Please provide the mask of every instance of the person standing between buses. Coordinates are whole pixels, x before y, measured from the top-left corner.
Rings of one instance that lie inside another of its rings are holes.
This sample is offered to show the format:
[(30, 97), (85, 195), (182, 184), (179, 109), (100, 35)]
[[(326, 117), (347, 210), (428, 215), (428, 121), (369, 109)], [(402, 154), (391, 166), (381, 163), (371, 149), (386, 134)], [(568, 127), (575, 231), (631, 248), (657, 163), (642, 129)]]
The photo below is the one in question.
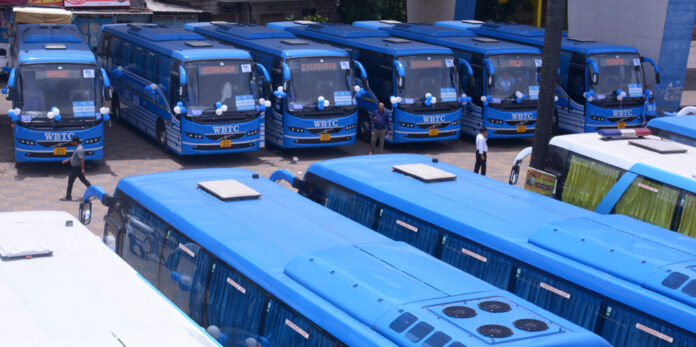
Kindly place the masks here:
[(486, 175), (486, 171), (487, 153), (488, 149), (487, 144), (487, 136), (488, 132), (486, 128), (482, 127), (479, 134), (476, 137), (475, 143), (476, 147), (476, 158), (474, 172), (478, 174), (480, 168), (480, 174), (484, 176)]
[(388, 110), (385, 110), (384, 103), (379, 102), (378, 109), (372, 112), (372, 128), (370, 144), (371, 148), (370, 154), (375, 154), (375, 146), (378, 136), (379, 138), (379, 149), (378, 153), (382, 153), (384, 146), (385, 138), (388, 131), (388, 124), (390, 115)]
[(71, 138), (71, 145), (76, 147), (71, 157), (62, 161), (63, 165), (69, 163), (71, 167), (71, 170), (69, 175), (66, 196), (60, 199), (62, 201), (71, 201), (72, 199), (71, 195), (73, 184), (76, 178), (79, 178), (82, 183), (87, 187), (91, 186), (91, 183), (85, 178), (85, 152), (79, 137), (75, 136)]

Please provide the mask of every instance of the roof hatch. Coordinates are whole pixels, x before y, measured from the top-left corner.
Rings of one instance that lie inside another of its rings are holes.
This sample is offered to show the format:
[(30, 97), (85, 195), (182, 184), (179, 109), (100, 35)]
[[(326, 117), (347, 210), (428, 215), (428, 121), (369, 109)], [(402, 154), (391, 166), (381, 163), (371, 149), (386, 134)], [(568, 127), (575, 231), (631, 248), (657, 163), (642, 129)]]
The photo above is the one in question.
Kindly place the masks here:
[(318, 23), (313, 21), (307, 20), (296, 20), (292, 22), (300, 25), (309, 25), (316, 24)]
[(384, 20), (379, 20), (380, 23), (394, 25), (403, 23), (397, 20), (386, 20), (382, 19)]
[(299, 39), (284, 39), (280, 42), (290, 45), (305, 45), (309, 44), (309, 42), (305, 40)]
[(426, 164), (419, 163), (417, 164), (396, 165), (392, 167), (393, 170), (407, 176), (413, 177), (427, 183), (455, 180), (457, 175)]
[(4, 260), (27, 259), (35, 257), (48, 256), (52, 256), (52, 250), (45, 246), (40, 242), (38, 233), (33, 232), (30, 230), (25, 230), (20, 233), (10, 228), (4, 230), (0, 230), (0, 259)]
[(217, 181), (198, 182), (198, 187), (203, 190), (223, 201), (257, 199), (262, 195), (253, 189), (236, 180), (219, 180)]
[(498, 40), (493, 38), (483, 37), (475, 37), (471, 39), (474, 41), (484, 43), (496, 43), (500, 41)]
[(50, 50), (64, 50), (66, 49), (66, 45), (64, 44), (46, 44), (44, 47), (45, 49)]
[(641, 139), (639, 140), (630, 140), (629, 144), (649, 150), (662, 154), (687, 153), (687, 148), (676, 143), (655, 139)]
[(188, 46), (193, 47), (212, 47), (212, 43), (208, 41), (187, 41), (184, 43)]
[(571, 37), (567, 38), (569, 41), (582, 42), (595, 42), (595, 40), (587, 38), (574, 38), (576, 37), (570, 38)]
[(412, 41), (407, 39), (392, 37), (387, 37), (389, 38), (384, 38), (383, 41), (391, 43), (411, 43)]

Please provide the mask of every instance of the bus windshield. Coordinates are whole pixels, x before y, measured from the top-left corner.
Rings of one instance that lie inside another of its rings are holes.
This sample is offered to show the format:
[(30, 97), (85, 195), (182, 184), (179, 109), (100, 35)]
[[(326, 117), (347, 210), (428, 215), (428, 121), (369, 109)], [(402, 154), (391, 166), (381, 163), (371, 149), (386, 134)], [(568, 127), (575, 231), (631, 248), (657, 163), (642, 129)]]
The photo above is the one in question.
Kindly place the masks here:
[(320, 96), (329, 101), (329, 108), (340, 107), (354, 109), (351, 87), (351, 68), (348, 58), (330, 57), (312, 57), (310, 58), (300, 58), (288, 60), (287, 63), (291, 71), (291, 79), (288, 107), (290, 111), (317, 110), (317, 103)]
[(398, 60), (403, 64), (405, 71), (405, 82), (403, 98), (405, 104), (411, 104), (424, 101), (427, 93), (437, 98), (437, 103), (446, 103), (457, 102), (457, 89), (454, 72), (455, 66), (453, 57), (446, 55), (419, 55), (417, 56), (409, 56), (399, 57)]
[(538, 69), (541, 65), (541, 57), (538, 55), (502, 54), (488, 57), (493, 64), (495, 71), (495, 77), (493, 85), (490, 88), (490, 94), (492, 98), (504, 101), (514, 101), (518, 91), (527, 96), (525, 100), (538, 100), (539, 82), (537, 78), (538, 73)]
[(255, 93), (251, 88), (252, 70), (252, 61), (222, 60), (207, 60), (186, 63), (187, 81), (187, 96), (186, 103), (190, 114), (199, 116), (203, 114), (213, 115), (216, 109), (215, 105), (219, 102), (227, 106), (227, 113), (246, 111), (255, 111), (256, 107), (255, 100)]
[(626, 92), (626, 98), (643, 97), (643, 78), (640, 57), (634, 53), (614, 53), (610, 54), (600, 54), (589, 56), (596, 61), (599, 67), (599, 76), (598, 83), (593, 87), (599, 101), (609, 96), (616, 96), (615, 92), (619, 89)]
[(19, 86), (23, 103), (23, 112), (29, 114), (33, 117), (46, 117), (47, 113), (54, 107), (59, 108), (61, 117), (90, 117), (94, 118), (98, 109), (96, 104), (97, 76), (98, 71), (96, 65), (78, 64), (30, 64), (19, 67)]

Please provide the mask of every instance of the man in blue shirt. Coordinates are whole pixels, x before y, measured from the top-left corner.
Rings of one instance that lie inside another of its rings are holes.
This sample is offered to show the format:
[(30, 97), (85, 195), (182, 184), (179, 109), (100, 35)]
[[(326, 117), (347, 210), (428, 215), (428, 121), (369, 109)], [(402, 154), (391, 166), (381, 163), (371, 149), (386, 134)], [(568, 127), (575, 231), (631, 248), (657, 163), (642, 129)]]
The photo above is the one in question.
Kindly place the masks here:
[(379, 138), (379, 149), (378, 153), (381, 153), (383, 151), (385, 138), (388, 131), (388, 127), (390, 116), (389, 111), (385, 109), (384, 104), (380, 102), (377, 109), (370, 114), (372, 122), (372, 129), (370, 145), (371, 145), (371, 149), (370, 154), (375, 154), (375, 146), (378, 136)]

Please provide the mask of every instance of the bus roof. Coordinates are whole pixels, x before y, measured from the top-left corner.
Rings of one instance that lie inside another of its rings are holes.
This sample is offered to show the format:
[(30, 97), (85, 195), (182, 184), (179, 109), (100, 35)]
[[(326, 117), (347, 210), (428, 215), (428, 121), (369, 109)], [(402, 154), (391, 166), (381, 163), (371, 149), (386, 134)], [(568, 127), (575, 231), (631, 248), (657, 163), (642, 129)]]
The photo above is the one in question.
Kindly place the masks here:
[[(459, 21), (440, 21), (435, 23), (437, 25), (463, 30), (469, 30), (479, 35), (491, 37), (539, 46), (543, 46), (544, 40), (545, 29), (527, 25), (517, 24), (495, 23), (485, 23), (478, 27), (465, 26)], [(567, 38), (565, 32), (562, 41), (561, 49), (579, 53), (586, 55), (608, 53), (638, 53), (636, 48), (628, 46), (618, 45), (579, 38)]]
[(184, 61), (216, 59), (235, 59), (250, 60), (251, 57), (247, 51), (232, 48), (226, 45), (213, 41), (207, 40), (201, 35), (177, 28), (155, 24), (119, 24), (103, 25), (100, 30), (112, 33), (120, 37), (128, 39), (143, 46), (179, 60)]
[(19, 24), (17, 29), (18, 51), (18, 55), (17, 59), (18, 64), (49, 63), (71, 63), (94, 64), (96, 60), (92, 52), (84, 41), (82, 36), (78, 29), (75, 25), (63, 24)]
[(692, 192), (696, 192), (696, 148), (665, 140), (663, 140), (673, 146), (687, 151), (683, 153), (662, 153), (630, 144), (660, 140), (657, 136), (647, 136), (642, 139), (628, 139), (624, 138), (605, 140), (597, 133), (584, 133), (555, 136), (551, 139), (550, 144), (614, 166), (624, 170), (631, 171)]
[[(386, 205), (474, 241), (614, 299), (628, 304), (693, 332), (694, 326), (688, 323), (696, 320), (696, 297), (661, 285), (670, 271), (694, 274), (687, 268), (696, 266), (696, 240), (689, 237), (620, 215), (602, 215), (513, 186), (474, 173), (421, 155), (381, 155), (335, 159), (311, 164), (307, 172), (379, 201)], [(431, 183), (424, 182), (393, 170), (394, 165), (427, 164), (457, 176), (454, 180)]]
[(288, 59), (294, 58), (311, 57), (348, 57), (347, 51), (329, 45), (303, 40), (299, 40), (291, 33), (263, 26), (251, 24), (249, 25), (233, 23), (219, 22), (202, 22), (200, 23), (189, 23), (184, 26), (185, 29), (213, 38), (249, 49), (261, 51), (276, 56)]
[(671, 116), (654, 118), (648, 122), (647, 126), (665, 130), (666, 131), (685, 136), (696, 140), (696, 115), (686, 115), (684, 116)]
[(183, 346), (218, 346), (215, 341), (146, 281), (77, 220), (68, 213), (53, 211), (0, 212), (0, 250), (31, 251), (50, 249), (53, 255), (12, 260), (0, 260), (0, 296), (2, 300), (2, 314), (0, 318), (0, 334), (3, 345), (20, 346), (151, 346), (160, 345)]
[[(248, 170), (238, 169), (203, 169), (160, 173), (124, 178), (118, 184), (117, 189), (128, 195), (193, 240), (314, 322), (320, 322), (328, 332), (349, 345), (416, 345), (403, 334), (389, 327), (405, 310), (467, 346), (486, 345), (486, 338), (476, 332), (473, 322), (458, 322), (454, 324), (442, 318), (441, 309), (431, 309), (458, 302), (495, 297), (521, 305), (520, 310), (556, 326), (564, 326), (569, 335), (557, 329), (528, 335), (524, 333), (509, 341), (524, 344), (564, 341), (568, 343), (597, 343), (596, 337), (555, 316), (454, 268), (404, 243), (393, 241)], [(250, 199), (224, 200), (198, 187), (202, 182), (204, 186), (219, 185), (242, 185), (255, 191)]]
[(452, 54), (452, 51), (448, 48), (425, 43), (392, 37), (385, 31), (371, 29), (359, 26), (339, 23), (325, 24), (303, 24), (299, 22), (289, 22), (277, 22), (267, 24), (268, 26), (288, 31), (295, 34), (333, 43), (343, 46), (352, 47), (367, 50), (390, 55), (395, 57), (398, 56), (428, 54)]
[(498, 54), (541, 54), (540, 50), (534, 46), (524, 45), (508, 41), (490, 40), (482, 40), (475, 34), (471, 31), (459, 30), (430, 24), (414, 23), (405, 23), (391, 24), (380, 21), (363, 21), (359, 22), (354, 22), (353, 25), (376, 29), (386, 30), (391, 35), (415, 40), (426, 41), (430, 43), (444, 46), (456, 50), (463, 50), (482, 54), (486, 56)]

